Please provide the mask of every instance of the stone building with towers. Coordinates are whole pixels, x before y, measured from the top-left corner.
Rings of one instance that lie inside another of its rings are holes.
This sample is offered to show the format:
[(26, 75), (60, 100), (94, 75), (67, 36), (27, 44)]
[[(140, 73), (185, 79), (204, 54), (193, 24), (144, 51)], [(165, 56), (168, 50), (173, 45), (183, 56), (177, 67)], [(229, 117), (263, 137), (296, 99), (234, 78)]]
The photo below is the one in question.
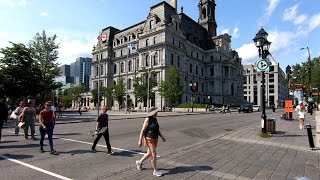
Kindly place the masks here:
[[(150, 100), (150, 106), (154, 106), (160, 108), (169, 104), (160, 96), (158, 91), (161, 81), (166, 79), (167, 71), (169, 67), (174, 66), (180, 70), (184, 91), (180, 103), (190, 102), (193, 96), (196, 103), (228, 104), (237, 105), (244, 101), (243, 96), (243, 69), (240, 58), (237, 52), (231, 49), (231, 36), (228, 34), (217, 35), (217, 23), (215, 17), (216, 4), (214, 0), (199, 0), (198, 8), (199, 10), (199, 17), (197, 22), (183, 12), (183, 6), (178, 13), (177, 6), (177, 0), (170, 0), (169, 4), (164, 1), (150, 7), (150, 11), (145, 20), (121, 30), (111, 26), (104, 28), (98, 37), (99, 42), (94, 47), (92, 53), (92, 88), (97, 88), (99, 82), (101, 86), (111, 86), (117, 83), (119, 77), (123, 77), (126, 83), (128, 95), (127, 96), (128, 106), (137, 108), (146, 107), (146, 102), (137, 102), (133, 92), (133, 84), (135, 77), (139, 76), (139, 69), (145, 68), (155, 72), (158, 84), (153, 90), (155, 93)], [(125, 108), (125, 102), (114, 102), (111, 100), (103, 99), (102, 104), (116, 107), (120, 104)], [(194, 95), (190, 89), (189, 84), (197, 84), (198, 90)], [(98, 75), (100, 67), (100, 77)], [(100, 80), (98, 83), (98, 76)]]

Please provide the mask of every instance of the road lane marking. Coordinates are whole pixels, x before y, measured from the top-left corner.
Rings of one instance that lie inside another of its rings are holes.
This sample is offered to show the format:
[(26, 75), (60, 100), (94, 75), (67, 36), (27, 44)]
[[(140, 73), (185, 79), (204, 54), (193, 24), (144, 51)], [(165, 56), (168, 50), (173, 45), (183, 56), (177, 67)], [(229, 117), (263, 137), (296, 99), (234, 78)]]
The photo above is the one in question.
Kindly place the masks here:
[(58, 178), (62, 180), (72, 180), (72, 179), (62, 176), (52, 172), (48, 171), (44, 169), (39, 168), (35, 166), (28, 164), (18, 160), (5, 156), (0, 154), (0, 158), (11, 161), (13, 162), (24, 166), (35, 170), (51, 176)]
[[(84, 144), (92, 145), (93, 143), (83, 141), (71, 139), (59, 137), (55, 137), (55, 138), (63, 140), (68, 141), (76, 142)], [(111, 148), (116, 150), (128, 152), (136, 154), (144, 155), (147, 153), (143, 153), (130, 150), (123, 149), (121, 148), (113, 147)], [(107, 147), (108, 146), (104, 145), (97, 144), (97, 146), (103, 147)]]
[[(58, 139), (59, 139), (67, 141), (75, 142), (84, 144), (93, 145), (93, 143), (83, 141), (71, 139), (65, 138), (54, 136), (52, 137)], [(128, 152), (141, 155), (145, 155), (146, 153), (137, 152), (137, 151), (128, 150), (120, 148), (115, 147), (111, 147), (111, 148), (116, 150)], [(104, 145), (97, 144), (97, 146), (103, 147), (107, 147), (108, 146)], [(13, 131), (12, 131), (7, 131), (5, 132), (14, 133)], [(159, 158), (162, 157), (157, 155), (158, 159)], [(21, 134), (25, 134), (23, 133), (18, 133)]]

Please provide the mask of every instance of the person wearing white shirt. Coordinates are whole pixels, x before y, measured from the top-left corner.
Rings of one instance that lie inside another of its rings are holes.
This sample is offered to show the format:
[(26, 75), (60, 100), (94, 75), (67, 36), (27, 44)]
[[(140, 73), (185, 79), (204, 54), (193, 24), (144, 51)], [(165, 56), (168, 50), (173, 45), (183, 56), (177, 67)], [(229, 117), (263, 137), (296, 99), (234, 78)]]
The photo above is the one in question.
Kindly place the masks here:
[[(24, 108), (25, 104), (24, 101), (22, 101), (19, 103), (19, 107), (16, 108), (14, 112), (17, 116), (17, 117), (20, 116), (20, 115), (23, 111), (25, 107)], [(18, 119), (14, 119), (16, 120), (15, 127), (15, 135), (18, 136), (19, 134), (20, 127), (18, 126), (19, 122), (19, 118), (16, 118)]]
[(53, 104), (50, 108), (50, 109), (53, 113), (53, 114), (54, 120), (56, 116), (55, 111), (55, 106)]
[(297, 105), (295, 110), (298, 114), (299, 118), (299, 127), (300, 129), (304, 129), (304, 125), (305, 115), (307, 111), (307, 107), (304, 105), (302, 101), (300, 101), (298, 107)]

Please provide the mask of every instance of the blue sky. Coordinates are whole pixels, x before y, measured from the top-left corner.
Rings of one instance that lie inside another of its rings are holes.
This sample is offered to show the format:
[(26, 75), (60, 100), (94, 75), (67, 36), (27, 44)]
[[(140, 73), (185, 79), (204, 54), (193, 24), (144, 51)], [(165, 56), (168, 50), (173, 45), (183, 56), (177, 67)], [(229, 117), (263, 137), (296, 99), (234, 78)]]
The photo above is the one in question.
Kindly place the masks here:
[[(97, 42), (96, 38), (101, 30), (106, 27), (111, 26), (122, 29), (147, 19), (150, 7), (162, 1), (160, 0), (139, 0), (135, 1), (131, 0), (0, 0), (0, 48), (8, 46), (8, 41), (26, 43), (34, 37), (37, 32), (41, 32), (43, 29), (50, 35), (56, 34), (61, 47), (58, 61), (62, 64), (68, 64), (74, 61), (76, 57), (83, 56), (87, 56), (91, 57), (91, 52), (93, 45)], [(275, 60), (279, 62), (281, 67), (284, 68), (288, 65), (292, 65), (306, 61), (308, 54), (306, 50), (301, 51), (300, 48), (305, 47), (309, 47), (312, 57), (320, 57), (320, 47), (317, 43), (320, 39), (320, 1), (315, 0), (216, 0), (216, 18), (218, 25), (218, 34), (229, 33), (232, 37), (232, 48), (238, 51), (243, 60), (243, 64), (249, 64), (257, 61), (257, 50), (252, 40), (257, 32), (262, 26), (269, 34), (268, 40), (272, 42), (271, 48), (271, 52)], [(178, 12), (180, 12), (180, 7), (184, 6), (184, 13), (197, 21), (198, 17), (198, 0), (178, 0)]]

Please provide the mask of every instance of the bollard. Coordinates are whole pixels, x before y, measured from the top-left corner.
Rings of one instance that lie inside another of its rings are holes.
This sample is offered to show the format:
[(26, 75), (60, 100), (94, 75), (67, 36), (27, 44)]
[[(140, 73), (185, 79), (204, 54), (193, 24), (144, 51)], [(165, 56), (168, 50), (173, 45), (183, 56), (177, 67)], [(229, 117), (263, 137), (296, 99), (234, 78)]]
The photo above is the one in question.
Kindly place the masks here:
[(312, 133), (311, 126), (312, 125), (308, 124), (306, 126), (308, 136), (309, 144), (310, 149), (313, 150), (315, 149), (313, 138)]
[(315, 146), (318, 148), (320, 148), (320, 112), (318, 111), (315, 112), (316, 127), (316, 135)]

